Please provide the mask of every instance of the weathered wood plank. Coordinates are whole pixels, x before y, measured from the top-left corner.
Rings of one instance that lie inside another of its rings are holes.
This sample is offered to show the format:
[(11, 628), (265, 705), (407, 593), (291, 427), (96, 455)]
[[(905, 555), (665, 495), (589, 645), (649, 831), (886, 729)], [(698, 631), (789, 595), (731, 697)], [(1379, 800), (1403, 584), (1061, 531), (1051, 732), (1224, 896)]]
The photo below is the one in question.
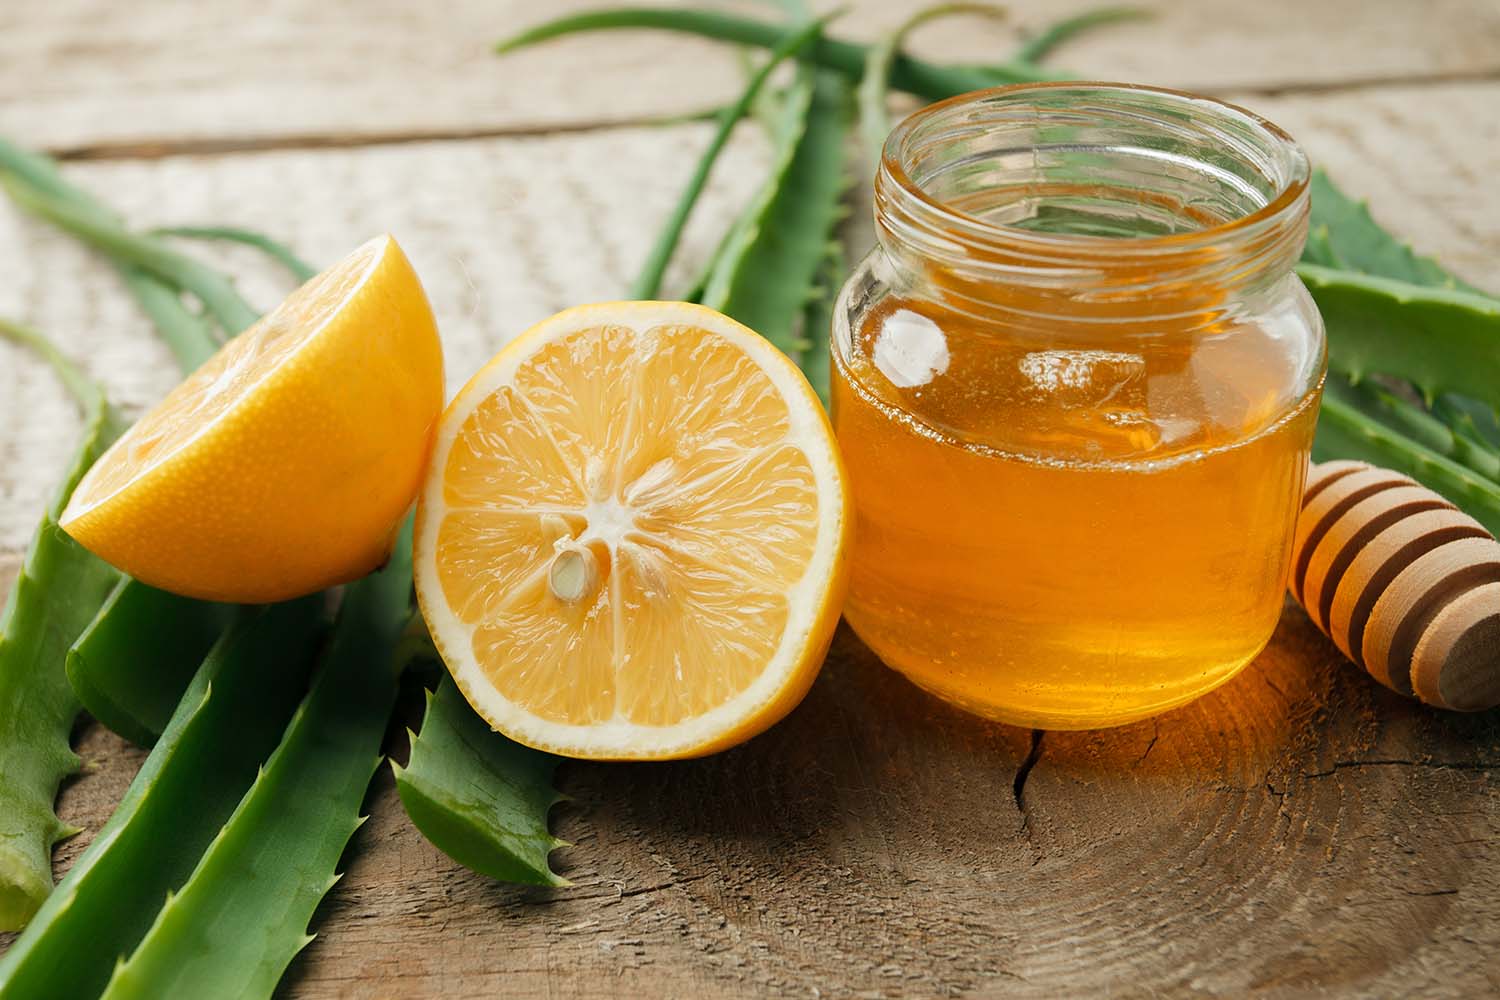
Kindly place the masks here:
[[(883, 668), (846, 630), (806, 704), (760, 740), (710, 760), (658, 766), (566, 765), (560, 782), (578, 801), (558, 810), (557, 831), (576, 845), (558, 856), (574, 888), (544, 891), (498, 886), (459, 870), (415, 833), (382, 776), (344, 879), (323, 910), (319, 936), (283, 991), (288, 997), (485, 996), (1060, 995), (1477, 996), (1500, 992), (1492, 957), (1500, 940), (1500, 712), (1467, 718), (1428, 711), (1385, 692), (1351, 668), (1291, 605), (1271, 647), (1247, 672), (1216, 694), (1156, 720), (1100, 734), (1047, 734), (1028, 768), (1029, 733), (983, 724), (938, 705)], [(80, 164), (70, 172), (139, 222), (241, 221), (286, 236), (314, 260), (331, 260), (377, 228), (394, 230), (411, 252), (440, 314), (454, 384), (525, 324), (567, 304), (619, 294), (707, 131), (687, 126), (543, 137)], [(1248, 101), (1293, 130), (1351, 191), (1373, 197), (1380, 217), (1481, 284), (1500, 285), (1499, 147), (1488, 110), (1500, 105), (1500, 84), (1473, 83)], [(0, 207), (0, 310), (52, 331), (131, 407), (147, 404), (172, 382), (171, 365), (104, 268), (65, 239), (5, 209)], [(0, 344), (0, 591), (76, 433), (76, 419), (41, 365)], [(110, 735), (87, 727), (81, 753), (96, 764), (63, 794), (64, 818), (97, 831), (142, 758)], [(746, 128), (694, 226), (687, 256), (700, 260), (755, 175), (762, 147)], [(231, 257), (255, 301), (272, 302), (285, 281), (249, 253)], [(58, 850), (60, 871), (84, 848), (88, 832)]]
[[(432, 296), (447, 345), (450, 386), (455, 388), (508, 337), (558, 308), (621, 294), (708, 133), (706, 125), (601, 130), (584, 134), (74, 164), (69, 173), (141, 225), (214, 221), (243, 223), (278, 234), (316, 261), (332, 261), (377, 229), (391, 230), (407, 245)], [(1242, 99), (1290, 128), (1348, 190), (1371, 198), (1380, 219), (1481, 286), (1500, 288), (1500, 189), (1488, 180), (1500, 174), (1500, 131), (1490, 110), (1500, 104), (1500, 82), (1382, 89), (1366, 93)], [(74, 242), (0, 204), (0, 313), (39, 325), (81, 358), (126, 408), (140, 408), (161, 395), (175, 379), (170, 360), (108, 271)], [(21, 548), (78, 431), (73, 409), (44, 368), (9, 343), (0, 342), (0, 553)], [(741, 128), (690, 228), (677, 281), (708, 253), (739, 201), (756, 184), (764, 146), (755, 128)], [(254, 301), (270, 305), (287, 287), (283, 276), (249, 250), (224, 255)]]
[[(46, 3), (11, 3), (0, 14), (0, 129), (33, 145), (72, 150), (123, 147), (147, 151), (159, 144), (251, 145), (271, 141), (320, 142), (557, 129), (693, 111), (730, 99), (742, 77), (730, 47), (652, 33), (622, 33), (575, 39), (501, 60), (488, 54), (489, 43), (519, 26), (607, 0), (570, 0), (540, 5), (517, 0), (462, 0), (434, 6), (352, 0), (277, 0), (248, 12), (236, 5), (59, 0)], [(1420, 4), (1333, 0), (1312, 4), (1289, 0), (1204, 0), (1161, 4), (1153, 24), (1116, 26), (1071, 45), (1058, 61), (1093, 78), (1128, 79), (1194, 89), (1279, 88), (1440, 75), (1469, 77), (1500, 72), (1500, 9), (1486, 0), (1435, 0)], [(913, 39), (917, 51), (942, 58), (984, 60), (1011, 50), (1019, 27), (1038, 25), (1091, 4), (1091, 0), (1015, 0), (1009, 25), (965, 19), (930, 26)], [(873, 38), (897, 24), (927, 0), (857, 0), (838, 28), (853, 37)], [(763, 18), (769, 9), (753, 2), (739, 8)]]
[[(1239, 678), (1199, 702), (1155, 720), (1100, 734), (1047, 734), (1024, 781), (1016, 779), (1030, 747), (1027, 732), (984, 724), (938, 704), (884, 668), (845, 630), (809, 700), (784, 723), (741, 749), (701, 761), (662, 765), (567, 764), (559, 780), (576, 801), (558, 810), (556, 829), (575, 845), (557, 856), (574, 887), (549, 891), (494, 885), (451, 864), (410, 826), (382, 775), (343, 881), (322, 910), (319, 939), (295, 965), (286, 997), (823, 996), (1295, 995), (1473, 997), (1500, 989), (1491, 957), (1500, 941), (1500, 713), (1468, 718), (1429, 711), (1387, 693), (1347, 665), (1291, 604), (1271, 649)], [(92, 729), (83, 750), (100, 765), (63, 795), (64, 818), (96, 830), (140, 756)], [(83, 838), (60, 852), (60, 868), (80, 849)]]
[(1243, 101), (1292, 132), (1343, 187), (1370, 200), (1377, 219), (1473, 282), (1500, 294), (1500, 194), (1492, 180), (1500, 166), (1500, 84), (1380, 88), (1364, 92), (1316, 97), (1243, 97)]
[[(69, 174), (141, 226), (231, 220), (278, 235), (312, 261), (330, 263), (379, 230), (396, 233), (420, 272), (443, 332), (450, 389), (455, 390), (509, 338), (558, 309), (622, 296), (709, 135), (708, 125), (636, 128), (576, 135), (386, 146), (354, 150), (295, 151), (74, 165)], [(70, 238), (20, 214), (0, 197), (0, 315), (24, 320), (47, 332), (104, 383), (112, 399), (132, 413), (159, 398), (178, 378), (170, 358), (109, 269)], [(15, 345), (0, 340), (0, 554), (21, 548), (74, 447), (79, 425), (74, 409), (46, 367)], [(756, 128), (740, 129), (694, 215), (683, 245), (683, 260), (669, 277), (680, 286), (707, 255), (759, 178), (763, 140)], [(252, 302), (268, 308), (290, 289), (286, 275), (253, 251), (199, 244), (189, 248), (227, 264)]]

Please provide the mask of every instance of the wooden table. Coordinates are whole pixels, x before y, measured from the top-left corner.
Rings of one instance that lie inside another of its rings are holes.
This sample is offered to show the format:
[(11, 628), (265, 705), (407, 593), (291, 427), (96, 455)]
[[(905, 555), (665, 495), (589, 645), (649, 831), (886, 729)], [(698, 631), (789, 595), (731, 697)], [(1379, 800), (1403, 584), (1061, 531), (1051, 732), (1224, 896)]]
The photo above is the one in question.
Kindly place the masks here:
[[(554, 814), (570, 889), (538, 890), (495, 884), (451, 864), (409, 825), (383, 772), (341, 882), (319, 915), (318, 936), (283, 985), (286, 997), (1231, 996), (1466, 997), (1500, 994), (1500, 713), (1463, 717), (1426, 710), (1388, 693), (1351, 668), (1291, 605), (1269, 650), (1232, 684), (1188, 707), (1118, 731), (1042, 736), (974, 721), (918, 693), (843, 630), (807, 703), (763, 738), (707, 761), (664, 765), (565, 764), (559, 783), (575, 800)], [(241, 222), (284, 237), (314, 261), (332, 261), (376, 230), (395, 231), (421, 271), (442, 322), (454, 385), (528, 323), (561, 307), (620, 294), (708, 135), (706, 125), (654, 122), (726, 101), (741, 80), (735, 53), (722, 46), (644, 33), (580, 38), (497, 60), (485, 43), (568, 3), (275, 0), (245, 5), (51, 0), (7, 4), (0, 14), (0, 132), (69, 159), (68, 174), (140, 223)], [(1155, 22), (1115, 27), (1072, 45), (1056, 60), (1091, 75), (1204, 90), (1248, 104), (1291, 129), (1349, 190), (1372, 199), (1381, 218), (1479, 285), (1500, 286), (1500, 6), (1491, 0), (1186, 0), (1160, 4)], [(106, 267), (65, 238), (0, 204), (0, 313), (41, 326), (81, 358), (127, 409), (147, 405), (173, 383), (173, 367)], [(34, 359), (0, 344), (0, 590), (5, 587), (79, 427), (66, 399)], [(90, 768), (63, 793), (62, 816), (87, 831), (57, 851), (64, 871), (117, 801), (143, 755), (91, 724), (78, 737)], [(758, 176), (766, 152), (754, 129), (741, 129), (691, 228), (676, 281), (700, 260)], [(1012, 25), (952, 21), (919, 34), (918, 51), (957, 60), (1004, 53), (1019, 26), (1039, 24), (1078, 4), (1011, 0)], [(864, 0), (840, 21), (841, 32), (875, 38), (919, 3)], [(286, 287), (253, 253), (220, 253), (253, 300), (269, 306)]]

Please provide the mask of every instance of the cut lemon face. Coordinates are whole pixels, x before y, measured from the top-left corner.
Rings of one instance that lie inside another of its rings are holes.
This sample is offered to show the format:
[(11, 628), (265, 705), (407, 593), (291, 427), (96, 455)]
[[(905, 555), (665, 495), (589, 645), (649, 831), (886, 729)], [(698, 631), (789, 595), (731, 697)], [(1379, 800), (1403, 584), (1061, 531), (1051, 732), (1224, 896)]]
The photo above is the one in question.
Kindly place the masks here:
[(77, 487), (61, 518), (61, 526), (86, 548), (146, 583), (188, 596), (249, 604), (282, 600), (360, 577), (385, 562), (400, 520), (418, 490), (444, 394), (441, 346), (430, 307), (416, 274), (394, 239), (386, 235), (369, 241), (340, 263), (309, 281), (259, 322), (232, 340), (137, 422), (99, 459)]
[(417, 593), (431, 633), (461, 690), (490, 725), (519, 742), (564, 755), (601, 759), (666, 759), (704, 754), (733, 745), (767, 728), (799, 703), (819, 669), (842, 607), (850, 514), (841, 462), (823, 409), (797, 368), (762, 337), (708, 308), (682, 303), (626, 302), (568, 309), (526, 332), (475, 375), (444, 412), (417, 512), (415, 555)]

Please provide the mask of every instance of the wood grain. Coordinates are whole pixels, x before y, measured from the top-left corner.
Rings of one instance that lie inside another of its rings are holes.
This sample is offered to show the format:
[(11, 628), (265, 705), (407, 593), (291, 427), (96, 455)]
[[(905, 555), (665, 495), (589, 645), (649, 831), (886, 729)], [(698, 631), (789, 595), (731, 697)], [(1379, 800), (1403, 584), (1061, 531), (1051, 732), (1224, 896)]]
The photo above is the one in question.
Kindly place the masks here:
[[(499, 60), (488, 51), (498, 37), (550, 16), (604, 4), (608, 0), (452, 0), (430, 5), (388, 0), (270, 0), (253, 5), (145, 0), (124, 5), (98, 0), (54, 0), (0, 5), (0, 132), (54, 150), (150, 154), (171, 149), (251, 148), (270, 143), (321, 144), (561, 130), (695, 111), (730, 99), (742, 77), (731, 48), (647, 31), (582, 37)], [(1116, 26), (1070, 45), (1057, 62), (1096, 78), (1141, 81), (1209, 91), (1323, 88), (1397, 81), (1484, 78), (1500, 72), (1500, 9), (1488, 0), (1322, 0), (1316, 3), (1201, 1), (1156, 4), (1154, 23)], [(990, 60), (1013, 49), (1019, 31), (1093, 5), (1089, 0), (1010, 0), (1010, 23), (955, 18), (926, 28), (912, 40), (917, 52), (951, 60)], [(927, 0), (856, 0), (837, 26), (841, 33), (871, 40), (892, 29)], [(737, 7), (752, 16), (768, 16), (765, 5), (742, 1)]]
[[(215, 222), (244, 224), (275, 233), (315, 261), (333, 261), (379, 229), (394, 232), (411, 254), (433, 300), (448, 349), (449, 386), (454, 388), (508, 338), (559, 307), (617, 296), (627, 284), (709, 131), (702, 124), (667, 127), (605, 129), (578, 134), (94, 162), (69, 165), (68, 174), (142, 225)], [(1480, 286), (1500, 287), (1500, 186), (1489, 181), (1500, 174), (1500, 82), (1253, 100), (1253, 107), (1288, 125), (1349, 192), (1372, 199), (1379, 219)], [(0, 201), (0, 314), (32, 322), (82, 358), (124, 408), (136, 411), (164, 393), (174, 379), (172, 362), (108, 270), (70, 239), (19, 215)], [(22, 546), (77, 437), (73, 407), (43, 367), (13, 345), (0, 341), (0, 553)], [(739, 129), (690, 225), (682, 255), (667, 287), (678, 289), (712, 248), (739, 203), (758, 181), (766, 146), (756, 128)], [(287, 290), (286, 278), (250, 251), (213, 254), (237, 275), (251, 300), (268, 306)]]
[[(1341, 658), (1292, 605), (1271, 646), (1241, 677), (1191, 706), (1118, 731), (1042, 736), (1034, 753), (1028, 732), (975, 721), (924, 696), (842, 631), (810, 699), (784, 723), (741, 749), (701, 761), (659, 765), (565, 764), (559, 781), (576, 800), (556, 813), (557, 833), (575, 844), (555, 858), (574, 887), (550, 891), (497, 885), (458, 869), (414, 832), (382, 774), (342, 882), (320, 914), (318, 940), (296, 964), (285, 997), (607, 997), (1213, 995), (1479, 997), (1500, 989), (1492, 951), (1500, 944), (1500, 715), (1456, 716), (1429, 711), (1379, 688)], [(63, 818), (97, 830), (141, 755), (93, 728), (82, 741), (96, 768), (67, 789)], [(60, 869), (77, 853), (86, 835), (60, 849)]]
[[(627, 128), (571, 135), (381, 146), (350, 150), (295, 150), (72, 165), (67, 173), (139, 226), (235, 221), (277, 235), (312, 261), (335, 262), (375, 232), (392, 231), (410, 256), (433, 304), (444, 340), (449, 391), (454, 391), (508, 339), (553, 312), (580, 303), (618, 298), (629, 284), (712, 128), (704, 124), (667, 128)], [(179, 378), (170, 357), (108, 267), (69, 237), (20, 214), (0, 198), (0, 316), (23, 319), (50, 335), (103, 383), (112, 401), (134, 414), (162, 396)], [(0, 553), (21, 550), (76, 445), (80, 425), (74, 407), (45, 365), (8, 341), (0, 340)], [(739, 129), (690, 223), (668, 288), (684, 286), (758, 183), (765, 143), (758, 129)], [(254, 251), (196, 243), (190, 249), (230, 271), (250, 302), (267, 309), (290, 290), (290, 278)]]
[[(338, 885), (281, 993), (288, 998), (1158, 996), (1500, 996), (1500, 711), (1464, 717), (1430, 710), (1384, 690), (1353, 666), (1290, 604), (1270, 647), (1235, 681), (1181, 710), (1117, 731), (1040, 735), (972, 720), (920, 694), (842, 630), (810, 698), (784, 723), (742, 748), (707, 760), (664, 765), (565, 764), (556, 830), (575, 845), (556, 856), (574, 887), (549, 891), (496, 885), (448, 862), (409, 825), (383, 772)], [(138, 224), (241, 222), (285, 237), (314, 261), (333, 260), (376, 230), (395, 231), (423, 275), (444, 332), (453, 386), (526, 324), (564, 306), (620, 294), (704, 140), (704, 126), (605, 127), (721, 101), (741, 78), (732, 50), (644, 33), (576, 40), (498, 61), (483, 50), (504, 29), (587, 3), (459, 0), (442, 5), (274, 0), (253, 7), (60, 0), (0, 6), (0, 131), (35, 145), (114, 158), (67, 169)], [(1350, 192), (1374, 199), (1377, 216), (1474, 282), (1500, 288), (1500, 10), (1489, 0), (1408, 2), (1163, 2), (1155, 23), (1123, 26), (1073, 44), (1057, 61), (1091, 74), (1227, 92), (1289, 128)], [(128, 410), (147, 405), (173, 382), (171, 363), (105, 267), (70, 241), (0, 206), (0, 313), (32, 320), (79, 356)], [(0, 592), (78, 432), (71, 407), (40, 364), (0, 343)], [(78, 739), (89, 769), (64, 790), (61, 812), (87, 832), (57, 849), (59, 873), (72, 863), (127, 786), (143, 755), (90, 724)], [(673, 282), (692, 272), (759, 175), (765, 146), (755, 129), (741, 129), (694, 221)], [(964, 20), (923, 30), (917, 47), (944, 58), (988, 58), (1012, 44), (1015, 30), (1088, 4), (1020, 0), (1011, 27)], [(287, 282), (251, 252), (216, 252), (257, 303), (274, 302)], [(925, 0), (860, 1), (841, 30), (875, 38)]]

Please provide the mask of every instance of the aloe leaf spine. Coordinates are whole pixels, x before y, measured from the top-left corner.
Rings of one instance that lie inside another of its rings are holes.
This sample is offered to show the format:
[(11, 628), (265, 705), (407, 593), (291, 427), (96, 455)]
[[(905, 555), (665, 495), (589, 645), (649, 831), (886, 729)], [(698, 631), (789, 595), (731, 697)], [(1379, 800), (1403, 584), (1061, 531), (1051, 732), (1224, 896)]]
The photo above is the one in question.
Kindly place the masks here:
[(846, 81), (834, 74), (818, 73), (793, 154), (783, 174), (772, 177), (768, 185), (769, 196), (742, 220), (718, 261), (704, 291), (703, 302), (755, 330), (790, 356), (800, 353), (797, 334), (806, 306), (813, 299), (834, 230), (847, 212), (841, 201), (848, 184), (844, 147), (851, 127), (851, 91)]
[(1482, 401), (1493, 409), (1500, 409), (1500, 300), (1452, 289), (1436, 288), (1302, 263), (1297, 270), (1317, 304), (1327, 326), (1329, 367), (1357, 382), (1372, 374), (1396, 376), (1412, 383), (1430, 405), (1442, 393), (1456, 393)]
[(62, 664), (69, 642), (84, 629), (121, 575), (82, 548), (61, 530), (56, 520), (83, 474), (124, 427), (95, 384), (47, 340), (28, 328), (0, 321), (0, 334), (25, 344), (43, 356), (84, 409), (84, 433), (76, 455), (34, 535), (0, 617), (0, 930), (16, 930), (26, 925), (52, 891), (51, 848), (55, 842), (73, 832), (56, 817), (53, 804), (62, 779), (78, 767), (68, 739), (80, 706), (67, 683)]
[(158, 739), (204, 657), (233, 619), (234, 607), (189, 599), (160, 590), (129, 577), (122, 577), (87, 627), (73, 643), (66, 656), (66, 678), (85, 709), (101, 724), (138, 746), (150, 748)]
[(559, 759), (514, 742), (495, 732), (471, 708), (451, 678), (444, 677), (435, 694), (429, 692), (421, 731), (412, 737), (410, 761), (404, 769), (392, 761), (398, 792), (409, 817), (428, 840), (463, 866), (497, 879), (539, 885), (567, 885), (567, 881), (551, 870), (548, 857), (553, 850), (567, 845), (549, 832), (548, 815), (551, 807), (563, 798), (553, 790), (552, 779)]
[(410, 526), (407, 522), (388, 566), (348, 587), (328, 645), (316, 669), (313, 684), (273, 754), (183, 886), (172, 895), (131, 956), (117, 968), (103, 995), (104, 1000), (148, 1000), (163, 996), (247, 1000), (270, 997), (290, 961), (311, 939), (306, 930), (320, 901), (338, 879), (337, 864), (351, 836), (363, 821), (361, 803), (381, 757), (380, 746), (397, 691), (395, 652), (412, 613)]
[(169, 894), (185, 883), (209, 843), (220, 831), (278, 742), (306, 686), (307, 670), (323, 627), (321, 594), (317, 596), (248, 612), (209, 653), (162, 735), (113, 814), (23, 932), (0, 959), (0, 1000), (53, 1000), (97, 996), (108, 981), (118, 959), (130, 953), (148, 929)]
[(702, 192), (713, 166), (737, 123), (747, 112), (776, 66), (810, 41), (821, 29), (823, 21), (815, 21), (804, 26), (778, 45), (768, 60), (754, 75), (737, 101), (722, 114), (708, 146), (700, 157), (671, 216), (661, 231), (643, 268), (632, 289), (631, 298), (651, 299), (659, 294), (664, 274), (694, 206)]

